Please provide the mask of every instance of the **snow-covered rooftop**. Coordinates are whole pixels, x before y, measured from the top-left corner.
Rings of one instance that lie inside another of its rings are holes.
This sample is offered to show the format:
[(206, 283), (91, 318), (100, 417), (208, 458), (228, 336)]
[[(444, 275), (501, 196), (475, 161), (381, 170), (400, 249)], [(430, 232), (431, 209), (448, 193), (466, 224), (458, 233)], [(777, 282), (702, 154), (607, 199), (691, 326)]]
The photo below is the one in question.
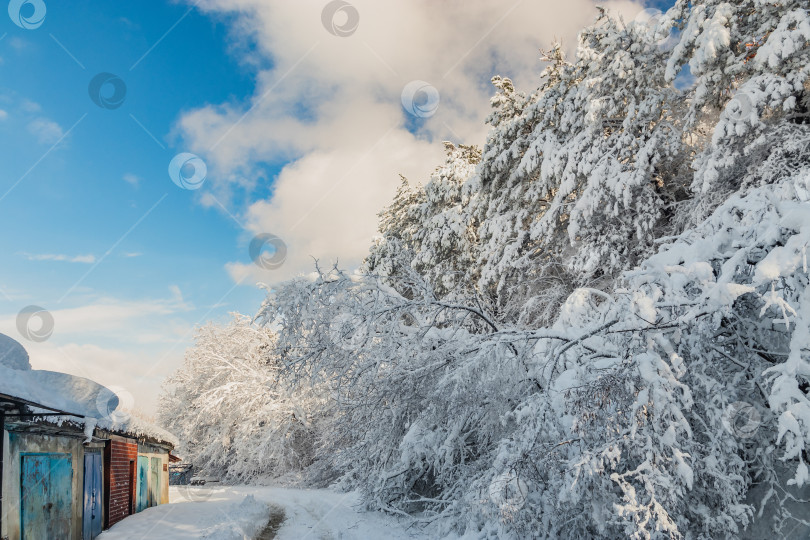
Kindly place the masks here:
[(175, 435), (135, 415), (129, 414), (125, 412), (116, 411), (116, 413), (107, 416), (97, 421), (96, 426), (109, 431), (124, 432), (139, 437), (143, 437), (169, 443), (175, 447), (179, 446), (179, 440)]
[(102, 385), (86, 378), (59, 372), (31, 369), (28, 353), (22, 345), (4, 334), (0, 334), (0, 393), (74, 416), (83, 416), (92, 424), (106, 430), (122, 432), (139, 437), (146, 437), (176, 445), (179, 441), (173, 434), (134, 415), (118, 410), (119, 398), (113, 391)]
[(0, 364), (0, 393), (38, 404), (48, 408), (78, 416), (88, 416), (93, 417), (99, 415), (96, 400), (98, 392), (94, 393), (95, 389), (104, 390), (102, 386), (90, 380), (61, 373), (39, 370), (16, 370)]
[(31, 370), (28, 354), (24, 347), (15, 340), (3, 334), (0, 334), (0, 366), (5, 366), (13, 369), (22, 370)]

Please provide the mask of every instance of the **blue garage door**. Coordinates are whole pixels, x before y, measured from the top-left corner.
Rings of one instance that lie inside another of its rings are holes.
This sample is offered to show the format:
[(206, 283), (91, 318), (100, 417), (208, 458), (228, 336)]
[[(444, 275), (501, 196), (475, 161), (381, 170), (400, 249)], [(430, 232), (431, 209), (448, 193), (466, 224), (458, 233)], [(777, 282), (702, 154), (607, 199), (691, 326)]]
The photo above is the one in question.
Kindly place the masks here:
[(101, 533), (102, 527), (102, 506), (103, 502), (102, 491), (102, 456), (100, 452), (91, 452), (87, 451), (84, 456), (84, 486), (83, 521), (83, 540), (92, 540)]
[(137, 465), (137, 500), (136, 511), (139, 512), (148, 507), (148, 480), (149, 458), (145, 456), (138, 456)]
[(21, 526), (23, 540), (64, 539), (71, 538), (72, 465), (70, 454), (32, 453), (23, 453), (21, 457)]

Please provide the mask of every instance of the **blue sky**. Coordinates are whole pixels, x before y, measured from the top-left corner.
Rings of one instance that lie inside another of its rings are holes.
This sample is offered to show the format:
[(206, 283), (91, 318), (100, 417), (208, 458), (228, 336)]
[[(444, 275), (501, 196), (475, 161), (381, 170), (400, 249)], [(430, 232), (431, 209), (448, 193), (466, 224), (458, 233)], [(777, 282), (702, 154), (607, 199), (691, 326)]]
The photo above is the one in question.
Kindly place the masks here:
[[(115, 9), (99, 9), (100, 1), (49, 3), (45, 23), (37, 30), (22, 30), (5, 18), (0, 43), (0, 99), (7, 116), (0, 124), (0, 159), (6, 165), (0, 174), (0, 190), (3, 194), (32, 169), (0, 203), (0, 227), (13, 233), (0, 236), (0, 249), (6, 254), (0, 282), (7, 291), (26, 291), (32, 301), (46, 306), (69, 305), (89, 290), (114, 290), (116, 296), (143, 298), (143, 294), (166, 295), (156, 284), (177, 285), (198, 312), (219, 301), (224, 291), (212, 283), (228, 281), (221, 261), (248, 257), (234, 240), (236, 225), (226, 215), (195, 204), (194, 193), (179, 189), (168, 179), (167, 166), (174, 154), (185, 149), (171, 130), (180, 112), (208, 103), (244, 99), (253, 89), (250, 71), (229, 54), (226, 25), (183, 5), (132, 1), (115, 3)], [(100, 109), (88, 98), (89, 79), (102, 70), (121, 76), (128, 90), (123, 105), (115, 110)], [(28, 260), (27, 255), (62, 254), (70, 256), (91, 255), (98, 260), (116, 246), (99, 264)], [(231, 308), (247, 309), (256, 304), (257, 294), (242, 290), (228, 298)], [(52, 149), (55, 141), (69, 129), (70, 133)], [(76, 284), (93, 267), (92, 271), (77, 287)]]
[[(34, 368), (59, 370), (90, 377), (129, 395), (130, 404), (151, 412), (161, 380), (179, 365), (195, 324), (226, 318), (231, 310), (254, 314), (265, 295), (254, 283), (272, 282), (311, 271), (313, 257), (350, 268), (359, 264), (375, 232), (377, 212), (390, 200), (402, 174), (423, 183), (443, 156), (441, 141), (483, 143), (493, 74), (510, 75), (521, 89), (533, 90), (541, 68), (538, 51), (557, 37), (571, 50), (578, 30), (594, 19), (594, 2), (578, 0), (564, 7), (553, 1), (525, 2), (470, 0), (461, 13), (448, 3), (355, 1), (360, 24), (351, 36), (335, 36), (321, 21), (325, 1), (203, 0), (192, 2), (79, 0), (73, 2), (41, 0), (48, 8), (42, 25), (34, 29), (21, 29), (8, 17), (0, 16), (0, 249), (0, 331), (21, 340), (30, 351)], [(266, 271), (252, 264), (247, 250), (251, 237), (261, 233), (276, 234), (285, 240), (290, 254), (282, 270)], [(203, 188), (192, 192), (176, 186), (168, 176), (169, 162), (179, 152), (192, 152), (204, 158), (209, 171)], [(402, 88), (414, 81), (430, 81), (442, 98), (435, 116), (415, 119), (402, 109)], [(23, 340), (15, 326), (16, 313), (32, 303), (54, 314), (53, 336), (42, 344)], [(109, 110), (94, 104), (87, 87), (98, 73), (112, 73), (127, 85), (122, 106)], [(607, 4), (630, 20), (642, 5), (628, 0), (613, 0)]]
[[(242, 100), (253, 91), (252, 67), (240, 62), (232, 49), (225, 18), (207, 16), (183, 4), (133, 1), (110, 4), (97, 1), (48, 2), (45, 21), (37, 30), (18, 29), (7, 16), (0, 19), (0, 150), (0, 217), (2, 265), (0, 269), (0, 311), (10, 316), (31, 303), (55, 313), (54, 343), (65, 337), (107, 348), (138, 349), (146, 363), (169, 350), (172, 338), (181, 343), (170, 355), (181, 354), (192, 324), (211, 318), (221, 318), (231, 310), (253, 313), (264, 295), (254, 287), (235, 287), (223, 264), (229, 260), (249, 261), (246, 244), (239, 236), (240, 227), (224, 212), (197, 204), (197, 193), (173, 185), (166, 171), (171, 158), (185, 147), (173, 128), (182, 111), (208, 104)], [(121, 313), (121, 329), (77, 328), (58, 314), (97, 304), (113, 309), (134, 301), (132, 312), (143, 302), (165, 305), (159, 318), (175, 330), (151, 343), (138, 343), (142, 322), (135, 313)], [(95, 106), (88, 93), (88, 82), (99, 72), (115, 73), (125, 82), (127, 91), (123, 105), (113, 111)], [(93, 364), (84, 365), (80, 354), (71, 365), (38, 365), (33, 351), (34, 366), (93, 373)]]

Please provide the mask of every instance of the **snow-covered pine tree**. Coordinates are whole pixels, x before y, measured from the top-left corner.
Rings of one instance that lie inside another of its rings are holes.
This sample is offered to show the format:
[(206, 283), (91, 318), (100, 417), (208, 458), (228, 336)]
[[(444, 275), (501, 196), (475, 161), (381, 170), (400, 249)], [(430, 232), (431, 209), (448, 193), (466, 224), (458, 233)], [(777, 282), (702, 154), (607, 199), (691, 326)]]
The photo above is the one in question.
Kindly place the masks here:
[(468, 211), (471, 193), (464, 187), (481, 158), (480, 149), (470, 146), (457, 146), (445, 141), (447, 156), (445, 164), (437, 168), (427, 184), (411, 187), (404, 178), (393, 203), (380, 214), (380, 238), (372, 248), (365, 264), (366, 270), (381, 275), (392, 275), (391, 285), (397, 287), (397, 279), (391, 274), (402, 264), (410, 266), (427, 280), (437, 297), (468, 297), (476, 295), (470, 284), (476, 281), (477, 238), (476, 234), (477, 224)]

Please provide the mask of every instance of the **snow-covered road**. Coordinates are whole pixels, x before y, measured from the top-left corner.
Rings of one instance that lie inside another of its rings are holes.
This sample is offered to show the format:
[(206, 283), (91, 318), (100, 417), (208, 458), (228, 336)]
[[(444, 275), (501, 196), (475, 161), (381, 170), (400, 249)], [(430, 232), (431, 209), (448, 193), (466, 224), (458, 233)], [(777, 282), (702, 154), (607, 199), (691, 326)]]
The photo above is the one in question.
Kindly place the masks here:
[(276, 519), (283, 513), (283, 521), (275, 537), (281, 540), (302, 539), (322, 540), (379, 539), (410, 539), (429, 538), (425, 533), (403, 521), (380, 513), (362, 511), (357, 503), (357, 495), (353, 493), (338, 493), (328, 490), (308, 490), (267, 487), (234, 486), (208, 487), (172, 487), (170, 489), (170, 504), (158, 506), (129, 517), (101, 535), (99, 540), (132, 540), (157, 538), (171, 540), (207, 539), (212, 540), (240, 540), (256, 538), (273, 515)]

